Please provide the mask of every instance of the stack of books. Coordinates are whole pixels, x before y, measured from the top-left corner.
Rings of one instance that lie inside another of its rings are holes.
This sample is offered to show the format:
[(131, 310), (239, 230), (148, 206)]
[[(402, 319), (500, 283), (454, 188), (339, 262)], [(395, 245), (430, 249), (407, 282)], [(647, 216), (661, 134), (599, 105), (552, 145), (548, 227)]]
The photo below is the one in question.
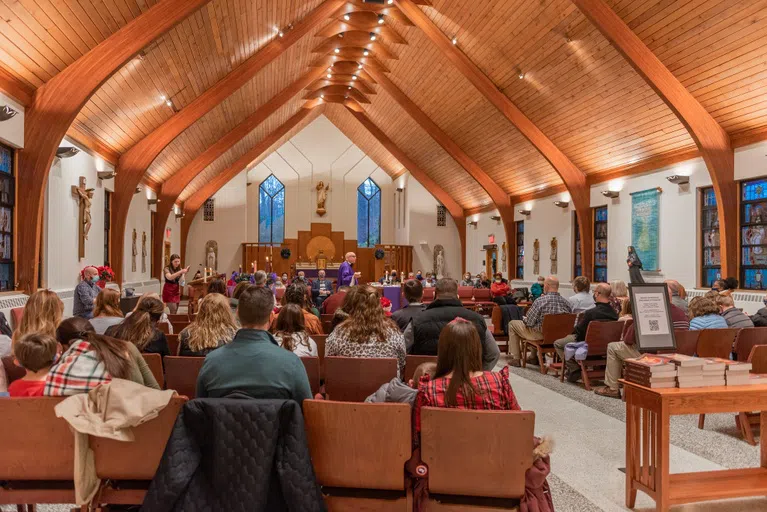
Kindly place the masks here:
[(703, 358), (705, 363), (703, 367), (703, 374), (704, 386), (726, 386), (725, 372), (727, 365), (719, 358)]
[(750, 383), (750, 371), (752, 367), (751, 363), (735, 361), (719, 358), (711, 358), (708, 360), (718, 362), (725, 366), (726, 369), (725, 376), (727, 386), (746, 385)]
[(643, 386), (651, 388), (671, 388), (676, 387), (676, 369), (675, 365), (666, 360), (653, 355), (645, 354), (638, 358), (625, 359), (625, 365), (624, 378), (628, 381)]
[[(677, 385), (680, 388), (703, 387), (709, 384), (704, 379), (704, 366), (706, 363), (705, 359), (679, 354), (665, 354), (655, 356), (675, 366)], [(723, 366), (720, 371), (723, 373)]]

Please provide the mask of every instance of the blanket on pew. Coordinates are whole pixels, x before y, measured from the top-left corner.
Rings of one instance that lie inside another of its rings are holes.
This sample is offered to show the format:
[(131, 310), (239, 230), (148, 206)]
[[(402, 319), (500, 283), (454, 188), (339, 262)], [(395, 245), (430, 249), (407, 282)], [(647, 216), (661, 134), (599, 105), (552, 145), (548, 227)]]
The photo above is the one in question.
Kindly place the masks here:
[(185, 404), (175, 424), (158, 469), (144, 500), (142, 512), (226, 510), (277, 511), (299, 510), (309, 512), (326, 510), (319, 485), (316, 480), (307, 443), (301, 407), (293, 400), (262, 400), (235, 393), (225, 398), (193, 400)]

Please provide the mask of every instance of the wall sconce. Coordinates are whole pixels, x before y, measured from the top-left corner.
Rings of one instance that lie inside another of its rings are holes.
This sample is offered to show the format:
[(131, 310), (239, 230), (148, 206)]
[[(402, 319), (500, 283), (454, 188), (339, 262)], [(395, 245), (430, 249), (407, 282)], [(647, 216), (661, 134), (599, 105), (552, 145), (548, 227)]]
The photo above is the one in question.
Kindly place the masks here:
[(59, 147), (56, 152), (56, 157), (62, 159), (74, 157), (76, 155), (81, 151), (77, 147)]
[(16, 110), (9, 106), (5, 104), (0, 110), (0, 122), (6, 121), (12, 118), (18, 114)]
[(615, 191), (605, 190), (601, 192), (602, 195), (608, 198), (614, 199), (619, 197), (620, 193), (619, 191)]
[(398, 187), (397, 189), (396, 187), (396, 191), (401, 193), (402, 192), (404, 191), (404, 188)]
[(179, 212), (181, 213), (176, 213), (175, 216), (176, 219), (183, 219), (185, 216), (185, 212)]
[(477, 221), (469, 221), (468, 224), (469, 226), (473, 226), (475, 230), (476, 228), (477, 230), (478, 223)]
[(517, 211), (522, 215), (529, 217), (531, 213), (531, 210), (529, 210), (521, 209)]
[(134, 195), (139, 193), (141, 192), (141, 188), (137, 186), (134, 192)]
[(569, 201), (555, 201), (554, 204), (556, 206), (564, 209), (569, 207)]
[(666, 179), (670, 182), (677, 185), (684, 185), (689, 183), (689, 176), (677, 175), (671, 175), (673, 176), (668, 176)]
[(161, 200), (159, 199), (148, 199), (148, 205), (155, 205), (161, 202)]
[(99, 181), (100, 180), (106, 180), (114, 178), (117, 174), (116, 171), (106, 171), (104, 172), (99, 172), (97, 173)]
[(501, 220), (501, 216), (499, 215), (490, 216), (491, 220), (499, 222)]

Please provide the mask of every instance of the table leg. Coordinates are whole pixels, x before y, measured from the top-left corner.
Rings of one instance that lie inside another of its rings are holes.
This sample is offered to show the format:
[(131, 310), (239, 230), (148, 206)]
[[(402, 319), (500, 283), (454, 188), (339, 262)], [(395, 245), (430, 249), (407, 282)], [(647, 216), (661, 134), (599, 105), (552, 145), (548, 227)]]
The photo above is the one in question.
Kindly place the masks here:
[(627, 401), (626, 410), (626, 442), (625, 446), (626, 454), (626, 462), (625, 473), (626, 477), (625, 490), (626, 495), (625, 498), (626, 507), (630, 509), (634, 508), (636, 500), (637, 491), (633, 484), (635, 476), (634, 472), (635, 462), (637, 456), (635, 443), (638, 438), (638, 433), (635, 427), (635, 419), (638, 412), (636, 407)]
[(656, 510), (660, 512), (665, 512), (669, 510), (670, 504), (670, 478), (669, 473), (670, 469), (669, 465), (670, 437), (670, 417), (668, 405), (664, 399), (661, 404), (661, 408), (658, 420), (658, 428), (656, 441), (657, 451), (659, 458), (655, 467), (656, 471), (655, 477), (656, 487)]
[[(767, 411), (760, 411), (760, 451), (761, 467), (767, 468)], [(747, 422), (747, 428), (751, 428), (750, 424)]]

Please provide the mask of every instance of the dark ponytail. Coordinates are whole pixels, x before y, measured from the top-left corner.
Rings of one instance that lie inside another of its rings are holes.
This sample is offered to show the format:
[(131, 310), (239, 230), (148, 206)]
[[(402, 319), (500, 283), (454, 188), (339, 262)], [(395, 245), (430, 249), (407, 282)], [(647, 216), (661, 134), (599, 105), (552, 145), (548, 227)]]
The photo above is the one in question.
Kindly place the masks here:
[(103, 362), (106, 370), (112, 378), (128, 379), (131, 373), (132, 361), (128, 354), (128, 347), (125, 341), (120, 340), (96, 334), (94, 329), (88, 320), (80, 317), (72, 317), (62, 322), (57, 329), (56, 333), (57, 339), (62, 345), (70, 345), (73, 341), (82, 340), (87, 341), (96, 354), (99, 360)]

